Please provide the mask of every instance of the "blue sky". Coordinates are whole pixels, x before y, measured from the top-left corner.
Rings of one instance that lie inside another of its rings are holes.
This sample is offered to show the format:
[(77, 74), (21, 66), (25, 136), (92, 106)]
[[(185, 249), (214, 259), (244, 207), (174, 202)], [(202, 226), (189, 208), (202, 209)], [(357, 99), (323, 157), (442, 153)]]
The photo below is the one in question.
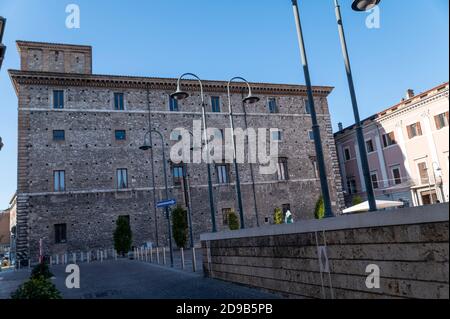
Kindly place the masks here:
[[(0, 75), (0, 130), (5, 146), (0, 153), (0, 208), (6, 208), (9, 200), (16, 188), (17, 100), (6, 69), (19, 69), (19, 60), (15, 45), (16, 40), (71, 43), (92, 45), (94, 52), (94, 73), (167, 77), (175, 77), (187, 71), (199, 74), (202, 78), (227, 80), (233, 76), (245, 76), (249, 81), (304, 84), (304, 79), (301, 67), (291, 4), (291, 0), (231, 0), (225, 1), (203, 0), (138, 0), (122, 1), (90, 0), (0, 0), (0, 14), (8, 19), (4, 40), (8, 50)], [(367, 14), (353, 12), (350, 8), (351, 0), (341, 0), (344, 20), (362, 118), (399, 102), (409, 87), (421, 92), (449, 80), (449, 0), (381, 0), (381, 29), (368, 29), (365, 24)], [(299, 0), (313, 84), (335, 86), (329, 101), (333, 124), (336, 128), (338, 121), (351, 126), (353, 119), (334, 13), (333, 0)], [(81, 28), (69, 30), (65, 26), (66, 15), (65, 8), (70, 3), (78, 4), (81, 10)]]

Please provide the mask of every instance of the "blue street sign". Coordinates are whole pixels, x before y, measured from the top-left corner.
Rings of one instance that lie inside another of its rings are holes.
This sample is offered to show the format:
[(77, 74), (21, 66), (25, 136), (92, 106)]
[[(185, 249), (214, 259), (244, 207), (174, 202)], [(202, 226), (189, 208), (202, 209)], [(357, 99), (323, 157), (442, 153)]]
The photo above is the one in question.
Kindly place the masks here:
[(173, 199), (169, 200), (162, 201), (157, 203), (157, 208), (162, 208), (166, 207), (173, 206), (176, 204), (176, 201)]

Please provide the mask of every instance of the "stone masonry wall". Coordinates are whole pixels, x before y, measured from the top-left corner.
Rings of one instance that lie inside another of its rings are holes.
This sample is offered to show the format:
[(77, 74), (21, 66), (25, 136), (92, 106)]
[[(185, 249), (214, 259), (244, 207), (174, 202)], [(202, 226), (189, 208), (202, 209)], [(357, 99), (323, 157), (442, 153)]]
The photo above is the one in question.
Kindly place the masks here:
[[(330, 298), (343, 299), (414, 298), (449, 299), (449, 242), (448, 203), (429, 207), (424, 207), (341, 217), (320, 221), (307, 221), (291, 225), (265, 227), (261, 229), (202, 235), (204, 270), (207, 276), (214, 278), (269, 290), (291, 298)], [(369, 289), (366, 285), (366, 266), (376, 264), (380, 270), (380, 289)], [(319, 247), (323, 247), (326, 254), (319, 258)]]
[[(170, 148), (177, 142), (169, 140), (171, 132), (179, 127), (192, 130), (193, 120), (201, 120), (201, 101), (197, 81), (185, 81), (185, 89), (192, 93), (191, 98), (179, 102), (179, 112), (169, 112), (169, 95), (176, 89), (176, 79), (137, 78), (65, 73), (29, 72), (26, 66), (23, 71), (10, 71), (19, 100), (18, 165), (18, 206), (17, 210), (18, 252), (22, 259), (37, 258), (39, 241), (43, 239), (46, 253), (112, 247), (112, 233), (117, 216), (128, 215), (133, 229), (135, 246), (158, 239), (161, 246), (167, 242), (167, 223), (162, 211), (154, 211), (150, 152), (139, 150), (149, 126), (149, 107), (153, 129), (161, 131), (165, 140), (164, 148), (168, 159)], [(283, 140), (279, 144), (280, 156), (288, 159), (289, 181), (277, 181), (277, 175), (260, 175), (258, 165), (253, 165), (255, 181), (256, 204), (259, 214), (259, 224), (271, 223), (274, 209), (288, 203), (296, 220), (312, 218), (314, 207), (320, 193), (320, 185), (312, 160), (315, 155), (314, 144), (310, 137), (311, 119), (306, 110), (306, 92), (304, 87), (296, 85), (252, 84), (254, 93), (261, 98), (260, 102), (245, 107), (248, 128), (278, 128), (283, 130)], [(333, 207), (337, 214), (342, 208), (341, 178), (336, 170), (336, 159), (327, 100), (331, 87), (315, 87), (316, 105), (321, 129)], [(198, 241), (200, 234), (211, 230), (211, 218), (209, 206), (206, 167), (205, 163), (188, 165), (192, 202), (194, 237)], [(229, 126), (226, 85), (218, 81), (204, 81), (208, 126), (223, 129)], [(237, 212), (234, 169), (229, 165), (230, 184), (218, 185), (216, 173), (213, 169), (214, 196), (216, 207), (215, 216), (219, 230), (227, 229), (222, 214), (223, 209), (231, 208)], [(239, 164), (246, 226), (252, 227), (257, 225), (250, 168), (250, 164)], [(164, 199), (161, 143), (155, 134), (153, 143), (157, 201)], [(242, 104), (242, 84), (232, 87), (232, 102), (234, 109), (236, 128), (245, 128), (244, 108)], [(174, 185), (170, 162), (168, 161), (170, 196), (185, 206), (182, 188)], [(129, 189), (117, 191), (115, 178), (117, 168), (127, 168)], [(65, 192), (57, 193), (53, 192), (53, 174), (55, 170), (65, 170)], [(67, 244), (55, 244), (54, 224), (67, 224)], [(64, 90), (64, 109), (56, 110), (52, 107), (53, 90)], [(125, 111), (114, 111), (114, 93), (124, 93)], [(211, 96), (220, 96), (221, 113), (211, 113)], [(268, 98), (276, 98), (279, 113), (271, 115), (268, 110)], [(39, 50), (38, 44), (21, 44), (23, 51), (22, 59), (28, 58), (28, 49)], [(55, 61), (47, 56), (59, 48), (52, 45), (43, 51), (42, 61)], [(65, 141), (53, 141), (53, 130), (65, 130)], [(116, 141), (114, 130), (126, 130), (126, 141)], [(77, 49), (69, 46), (60, 48), (61, 53)], [(67, 63), (69, 55), (63, 53), (60, 57)], [(155, 215), (159, 236), (155, 236)], [(90, 48), (80, 47), (88, 53)]]

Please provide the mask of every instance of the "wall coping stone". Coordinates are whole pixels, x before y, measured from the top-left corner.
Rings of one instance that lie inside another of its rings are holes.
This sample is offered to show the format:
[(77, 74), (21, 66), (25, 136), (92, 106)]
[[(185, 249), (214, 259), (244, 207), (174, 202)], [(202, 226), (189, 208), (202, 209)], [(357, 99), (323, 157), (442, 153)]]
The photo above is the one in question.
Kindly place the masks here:
[(298, 222), (293, 224), (273, 225), (241, 230), (220, 232), (216, 233), (206, 233), (201, 235), (201, 241), (210, 241), (230, 239), (259, 237), (307, 233), (325, 231), (391, 226), (419, 224), (444, 222), (449, 221), (449, 203), (435, 205), (382, 211), (349, 215), (344, 215), (337, 217), (320, 220), (307, 220)]

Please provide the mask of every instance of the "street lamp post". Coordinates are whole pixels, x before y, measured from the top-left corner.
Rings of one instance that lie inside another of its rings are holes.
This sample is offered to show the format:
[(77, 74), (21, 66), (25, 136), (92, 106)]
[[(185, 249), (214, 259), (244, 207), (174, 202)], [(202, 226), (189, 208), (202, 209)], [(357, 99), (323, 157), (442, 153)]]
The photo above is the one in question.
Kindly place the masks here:
[(322, 147), (322, 143), (320, 135), (320, 127), (317, 120), (317, 117), (312, 89), (308, 63), (302, 30), (297, 0), (292, 0), (292, 2), (297, 30), (298, 39), (302, 61), (306, 85), (307, 87), (307, 92), (310, 109), (315, 146), (316, 153), (321, 186), (326, 218), (334, 217), (332, 210), (327, 178), (326, 169)]
[[(167, 166), (165, 154), (165, 145), (164, 138), (161, 132), (157, 130), (153, 129), (152, 131), (147, 132), (144, 138), (144, 145), (139, 148), (145, 151), (153, 148), (153, 145), (151, 143), (151, 133), (156, 133), (160, 137), (162, 146), (162, 156), (164, 176), (165, 192), (165, 199), (168, 200), (169, 198), (168, 184), (167, 175)], [(174, 265), (173, 249), (172, 240), (172, 232), (171, 227), (170, 212), (168, 206), (166, 206), (165, 209), (168, 226), (169, 245), (171, 266), (173, 269)], [(147, 135), (150, 137), (147, 139)]]
[[(252, 185), (252, 189), (254, 205), (256, 221), (257, 228), (258, 227), (260, 226), (259, 220), (259, 216), (257, 200), (256, 195), (255, 178), (254, 176), (253, 165), (250, 160), (249, 166), (250, 168), (250, 174)], [(242, 104), (244, 115), (244, 119), (245, 129), (248, 130), (248, 124), (246, 107), (246, 103), (243, 101)], [(242, 100), (245, 100), (244, 99), (244, 89), (241, 90), (241, 94)], [(247, 146), (248, 144), (249, 138), (247, 135), (246, 139), (247, 141)]]
[[(371, 178), (367, 155), (367, 153), (362, 125), (360, 117), (356, 95), (351, 68), (349, 55), (347, 47), (340, 7), (338, 1), (339, 0), (334, 0), (335, 6), (335, 11), (338, 27), (340, 39), (345, 65), (348, 82), (351, 98), (355, 122), (355, 128), (362, 167), (370, 211), (376, 211), (377, 209), (375, 195)], [(379, 4), (380, 0), (355, 0), (352, 5), (352, 8), (356, 11), (367, 11)]]
[(200, 90), (202, 111), (202, 117), (204, 133), (204, 140), (207, 159), (208, 186), (210, 207), (211, 218), (212, 228), (212, 232), (217, 232), (216, 222), (215, 215), (215, 209), (213, 193), (211, 166), (209, 150), (208, 143), (207, 122), (206, 115), (206, 107), (204, 97), (203, 84), (200, 78), (196, 75), (192, 73), (185, 73), (178, 78), (177, 85), (177, 91), (170, 95), (173, 98), (177, 100), (181, 100), (185, 99), (189, 97), (189, 93), (181, 90), (181, 81), (184, 77), (188, 76), (192, 76), (199, 82), (200, 86)]
[(245, 229), (245, 221), (242, 200), (240, 181), (239, 171), (237, 161), (237, 154), (235, 138), (234, 130), (234, 126), (233, 111), (231, 99), (231, 92), (230, 87), (232, 82), (238, 80), (245, 82), (248, 88), (249, 92), (247, 97), (242, 100), (244, 104), (248, 103), (249, 104), (257, 103), (260, 99), (257, 97), (252, 95), (251, 87), (248, 81), (241, 77), (234, 77), (228, 82), (227, 87), (229, 114), (232, 141), (233, 153), (233, 162), (235, 171), (236, 179), (236, 192), (237, 196), (240, 219), (240, 225), (241, 229)]
[[(157, 211), (156, 188), (155, 178), (154, 163), (154, 152), (152, 147), (150, 149), (151, 174), (151, 180), (153, 192), (153, 202), (154, 214), (155, 222), (154, 220), (155, 228), (155, 232), (156, 246), (159, 247), (159, 238), (158, 215)], [(150, 133), (152, 130), (151, 114), (150, 99), (150, 90), (148, 84), (147, 87), (147, 93), (148, 115), (148, 129)], [(152, 136), (153, 135), (149, 134), (149, 143), (151, 147), (153, 144), (152, 137)]]

